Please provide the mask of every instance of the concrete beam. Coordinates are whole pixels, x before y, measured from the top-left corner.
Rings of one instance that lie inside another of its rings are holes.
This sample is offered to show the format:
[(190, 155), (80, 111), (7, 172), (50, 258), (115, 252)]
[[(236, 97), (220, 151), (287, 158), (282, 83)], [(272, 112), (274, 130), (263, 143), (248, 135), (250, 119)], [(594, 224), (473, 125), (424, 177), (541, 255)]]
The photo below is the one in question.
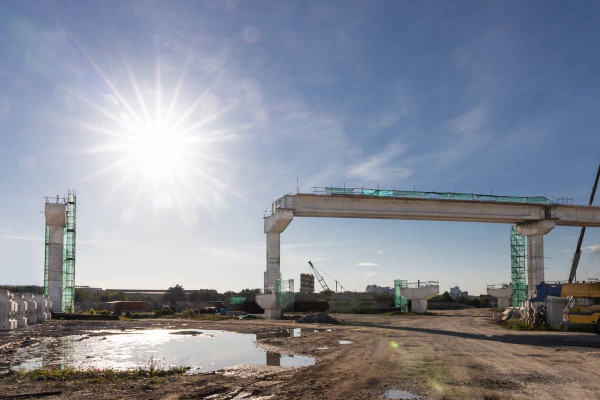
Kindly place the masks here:
[(546, 220), (552, 220), (558, 226), (577, 226), (600, 227), (600, 207), (596, 206), (495, 202), (483, 201), (426, 199), (420, 199), (347, 195), (289, 194), (277, 200), (273, 215), (287, 211), (292, 212), (286, 218), (290, 220), (294, 217), (368, 218), (373, 219), (392, 219), (500, 223), (513, 224)]

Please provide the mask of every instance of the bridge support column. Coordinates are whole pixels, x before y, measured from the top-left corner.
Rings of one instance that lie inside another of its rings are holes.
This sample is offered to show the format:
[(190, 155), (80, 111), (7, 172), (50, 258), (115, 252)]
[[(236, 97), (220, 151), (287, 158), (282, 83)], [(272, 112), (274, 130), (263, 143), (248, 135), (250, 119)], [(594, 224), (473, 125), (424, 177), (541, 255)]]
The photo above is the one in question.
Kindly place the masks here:
[(280, 233), (276, 232), (268, 232), (266, 235), (266, 255), (267, 259), (266, 272), (265, 289), (270, 288), (275, 288), (277, 280), (281, 278), (280, 267)]
[(536, 222), (517, 224), (517, 232), (526, 236), (527, 240), (527, 298), (531, 299), (535, 293), (536, 285), (544, 281), (544, 251), (543, 236), (551, 231), (555, 226), (554, 221), (548, 220), (544, 220)]
[(265, 310), (265, 318), (272, 319), (277, 319), (281, 318), (282, 311), (278, 306), (275, 291), (277, 280), (281, 279), (280, 266), (280, 235), (287, 227), (294, 217), (292, 211), (286, 210), (277, 210), (270, 216), (265, 218), (264, 222), (266, 238), (266, 268), (264, 280), (265, 289), (264, 294), (256, 296), (257, 304)]

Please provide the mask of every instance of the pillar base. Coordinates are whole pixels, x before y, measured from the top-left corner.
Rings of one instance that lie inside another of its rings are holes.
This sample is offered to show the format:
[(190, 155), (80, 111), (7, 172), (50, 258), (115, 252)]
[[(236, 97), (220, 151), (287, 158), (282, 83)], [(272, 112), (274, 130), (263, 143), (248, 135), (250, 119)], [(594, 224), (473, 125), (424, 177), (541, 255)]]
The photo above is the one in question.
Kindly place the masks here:
[(427, 311), (428, 301), (426, 300), (411, 300), (411, 311), (417, 313), (426, 313)]
[(277, 308), (272, 308), (268, 309), (265, 309), (265, 318), (268, 319), (281, 319), (282, 315), (281, 309)]

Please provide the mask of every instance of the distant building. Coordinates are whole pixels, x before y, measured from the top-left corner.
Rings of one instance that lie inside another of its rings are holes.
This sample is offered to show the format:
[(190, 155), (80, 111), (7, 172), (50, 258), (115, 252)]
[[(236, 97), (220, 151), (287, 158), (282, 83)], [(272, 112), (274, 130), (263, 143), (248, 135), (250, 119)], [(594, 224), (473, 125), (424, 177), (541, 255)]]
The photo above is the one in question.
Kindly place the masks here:
[(454, 299), (460, 297), (468, 297), (468, 291), (461, 291), (458, 285), (454, 287), (451, 287), (449, 292), (450, 296)]
[(366, 290), (367, 293), (376, 294), (380, 294), (385, 293), (393, 295), (394, 293), (394, 289), (389, 287), (383, 287), (376, 285), (367, 285)]
[(300, 293), (314, 293), (314, 275), (312, 274), (301, 274), (300, 277)]

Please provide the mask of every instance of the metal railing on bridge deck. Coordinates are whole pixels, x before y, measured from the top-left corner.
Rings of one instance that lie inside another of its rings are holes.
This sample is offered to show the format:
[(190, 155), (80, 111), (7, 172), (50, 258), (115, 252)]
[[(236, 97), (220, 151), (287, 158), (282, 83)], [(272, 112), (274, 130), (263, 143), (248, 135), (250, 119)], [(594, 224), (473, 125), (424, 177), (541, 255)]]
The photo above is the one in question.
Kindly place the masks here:
[(418, 282), (407, 283), (405, 287), (410, 288), (429, 287), (435, 286), (439, 286), (439, 282), (437, 281), (416, 281)]
[(498, 289), (511, 287), (511, 284), (503, 283), (501, 284), (497, 284), (487, 285), (487, 289)]
[(538, 204), (560, 204), (543, 196), (505, 196), (489, 194), (462, 193), (450, 192), (428, 192), (412, 190), (412, 191), (389, 189), (380, 189), (352, 188), (340, 187), (315, 187), (311, 188), (313, 194), (322, 195), (343, 195), (366, 196), (378, 197), (401, 198), (431, 199), (446, 200), (461, 200), (495, 202)]

